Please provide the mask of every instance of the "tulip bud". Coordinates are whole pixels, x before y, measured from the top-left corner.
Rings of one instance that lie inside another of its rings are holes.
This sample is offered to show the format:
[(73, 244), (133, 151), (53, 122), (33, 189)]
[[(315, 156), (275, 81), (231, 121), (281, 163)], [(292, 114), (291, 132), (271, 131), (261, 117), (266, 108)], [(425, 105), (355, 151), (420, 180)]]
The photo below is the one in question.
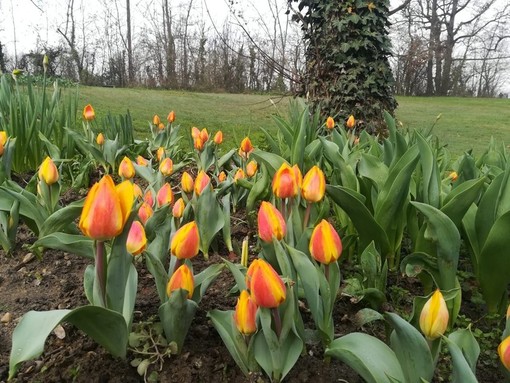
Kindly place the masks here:
[(176, 116), (174, 111), (172, 111), (168, 114), (167, 119), (167, 120), (169, 123), (173, 123), (175, 120), (175, 118)]
[(153, 193), (151, 189), (148, 189), (145, 193), (144, 198), (143, 198), (146, 203), (152, 207), (154, 206), (154, 200)]
[(188, 291), (188, 299), (192, 298), (194, 290), (194, 278), (192, 272), (186, 264), (183, 264), (174, 272), (167, 285), (166, 290), (167, 296), (170, 297), (172, 292), (179, 289), (183, 289)]
[(285, 237), (286, 233), (286, 224), (280, 212), (270, 203), (266, 201), (263, 201), (260, 206), (258, 214), (258, 233), (261, 240), (268, 243), (273, 241), (273, 237), (279, 240)]
[(121, 162), (119, 166), (118, 173), (123, 179), (127, 179), (128, 180), (134, 177), (135, 173), (135, 169), (131, 160), (126, 156), (125, 156)]
[(143, 157), (140, 155), (138, 155), (136, 159), (136, 161), (137, 165), (142, 166), (147, 166), (149, 164), (148, 160)]
[(138, 216), (141, 222), (145, 225), (147, 221), (153, 214), (153, 210), (151, 206), (147, 202), (143, 202), (138, 211)]
[(447, 328), (449, 319), (449, 312), (445, 301), (439, 289), (437, 289), (424, 306), (421, 312), (419, 322), (421, 330), (427, 339), (433, 340), (443, 335)]
[(220, 182), (220, 183), (225, 181), (227, 177), (225, 172), (223, 171), (222, 170), (218, 176), (218, 182)]
[(0, 143), (0, 157), (3, 156), (4, 150), (4, 145)]
[(302, 188), (303, 181), (303, 177), (300, 169), (296, 163), (292, 168), (298, 186), (298, 190)]
[(194, 148), (199, 151), (202, 151), (204, 147), (204, 142), (201, 137), (198, 137), (194, 139)]
[(183, 214), (185, 207), (185, 203), (183, 199), (184, 198), (179, 198), (175, 203), (172, 210), (172, 214), (174, 218), (181, 218)]
[(246, 284), (256, 305), (260, 307), (269, 308), (277, 308), (286, 298), (286, 289), (285, 285), (280, 277), (268, 262), (261, 259), (255, 259), (248, 269), (246, 276)]
[(0, 131), (0, 144), (3, 146), (5, 146), (6, 142), (7, 142), (8, 136), (6, 131)]
[(199, 196), (208, 185), (210, 185), (210, 178), (202, 169), (197, 176), (195, 182), (194, 186), (194, 190), (196, 195)]
[(142, 199), (143, 195), (143, 193), (139, 185), (135, 183), (133, 183), (133, 186), (135, 199)]
[(508, 336), (499, 344), (498, 348), (498, 352), (501, 362), (508, 371), (510, 371), (510, 336)]
[(220, 145), (223, 141), (223, 135), (222, 131), (218, 131), (215, 135), (213, 140), (216, 145)]
[(294, 197), (298, 194), (299, 188), (294, 171), (286, 162), (283, 162), (280, 168), (275, 174), (272, 182), (272, 186), (273, 194), (278, 198), (290, 198)]
[(79, 227), (84, 234), (90, 238), (95, 240), (102, 241), (118, 236), (122, 231), (131, 211), (134, 200), (134, 193), (132, 183), (127, 180), (116, 186), (110, 176), (106, 174), (99, 182), (92, 186), (85, 200), (79, 223)]
[(45, 54), (43, 57), (43, 67), (44, 73), (46, 73), (49, 65), (49, 57)]
[(162, 161), (161, 162), (159, 167), (159, 171), (165, 176), (169, 176), (172, 174), (173, 170), (173, 162), (170, 158), (166, 158)]
[(342, 245), (340, 237), (332, 225), (327, 221), (323, 219), (314, 229), (312, 233), (309, 245), (309, 249), (310, 253), (315, 260), (323, 264), (329, 264), (336, 261), (340, 257), (342, 250)]
[(157, 150), (156, 155), (158, 162), (160, 162), (164, 159), (166, 155), (165, 148), (163, 147), (159, 147)]
[(249, 162), (246, 167), (246, 173), (249, 178), (253, 177), (256, 173), (258, 168), (257, 162), (253, 160)]
[(142, 224), (138, 221), (133, 221), (127, 239), (126, 244), (126, 248), (129, 253), (135, 256), (141, 253), (145, 250), (147, 244), (147, 240), (144, 228)]
[(234, 322), (239, 332), (244, 335), (249, 335), (255, 333), (257, 329), (256, 320), (256, 314), (258, 308), (254, 301), (250, 296), (247, 290), (242, 290), (240, 296), (237, 301), (237, 303), (234, 314)]
[(171, 254), (175, 256), (179, 259), (188, 259), (193, 257), (197, 255), (199, 251), (200, 239), (197, 225), (195, 221), (192, 221), (182, 226), (182, 227), (176, 232), (171, 241)]
[(160, 207), (167, 204), (172, 204), (174, 200), (173, 192), (169, 183), (165, 183), (159, 190), (157, 194), (157, 198), (158, 206)]
[(104, 143), (105, 139), (103, 133), (99, 133), (96, 138), (96, 141), (97, 145), (102, 146)]
[(191, 175), (185, 171), (182, 175), (181, 178), (181, 186), (182, 190), (186, 193), (190, 193), (193, 191), (194, 185), (194, 181)]
[(208, 141), (209, 136), (208, 132), (206, 128), (203, 128), (200, 132), (200, 138), (202, 141), (204, 143)]
[(327, 129), (330, 130), (334, 129), (335, 123), (334, 119), (330, 116), (329, 116), (326, 121), (326, 125), (325, 123)]
[(195, 140), (195, 139), (200, 137), (200, 130), (196, 127), (192, 127), (191, 131), (191, 135), (194, 140)]
[(452, 171), (449, 175), (449, 177), (453, 183), (454, 182), (457, 181), (458, 177), (458, 173), (454, 171)]
[(54, 163), (50, 157), (46, 157), (42, 163), (39, 169), (38, 175), (39, 179), (48, 185), (51, 185), (57, 182), (59, 178), (58, 170)]
[(240, 179), (244, 179), (245, 178), (245, 174), (242, 168), (238, 168), (234, 176), (234, 182), (236, 182)]
[(158, 126), (160, 123), (161, 122), (159, 117), (158, 115), (154, 115), (153, 118), (152, 122), (154, 126)]
[(306, 174), (303, 180), (301, 193), (304, 199), (309, 202), (317, 202), (321, 200), (324, 196), (325, 192), (325, 178), (324, 174), (320, 168), (314, 165)]
[(349, 129), (353, 129), (355, 127), (356, 121), (353, 115), (350, 115), (346, 122), (346, 127)]
[(95, 112), (91, 104), (89, 104), (85, 106), (83, 112), (83, 117), (86, 121), (90, 121), (94, 120), (95, 116)]
[(157, 126), (159, 131), (163, 131), (165, 129), (165, 125), (163, 123), (159, 123)]
[(246, 160), (254, 149), (250, 139), (247, 137), (245, 137), (242, 141), (240, 145), (239, 151), (239, 155)]

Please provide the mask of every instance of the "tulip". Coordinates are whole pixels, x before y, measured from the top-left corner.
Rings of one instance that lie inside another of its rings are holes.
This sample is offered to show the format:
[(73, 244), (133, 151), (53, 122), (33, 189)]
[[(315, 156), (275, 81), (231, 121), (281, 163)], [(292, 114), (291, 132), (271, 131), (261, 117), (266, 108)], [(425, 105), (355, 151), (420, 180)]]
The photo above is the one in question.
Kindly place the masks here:
[(159, 125), (161, 121), (160, 122), (160, 117), (158, 115), (154, 115), (153, 118), (152, 122), (154, 126), (158, 126)]
[(199, 151), (202, 151), (204, 147), (204, 142), (201, 137), (198, 137), (194, 139), (194, 148)]
[(338, 234), (332, 225), (327, 221), (323, 219), (314, 229), (312, 233), (309, 245), (309, 249), (310, 253), (315, 260), (326, 265), (336, 261), (340, 257), (342, 250), (342, 243)]
[(222, 170), (218, 176), (218, 180), (220, 183), (225, 181), (227, 177), (225, 172), (223, 171)]
[(239, 152), (239, 154), (242, 158), (247, 159), (248, 157), (254, 149), (250, 139), (247, 137), (245, 137), (242, 141), (240, 145)]
[(334, 119), (330, 116), (329, 116), (326, 121), (326, 125), (325, 123), (327, 129), (330, 130), (334, 129), (335, 123)]
[(91, 104), (89, 104), (85, 106), (83, 112), (83, 117), (86, 121), (90, 121), (94, 120), (95, 116), (95, 112)]
[(183, 214), (185, 207), (185, 203), (183, 199), (184, 198), (179, 198), (175, 203), (172, 210), (172, 214), (174, 218), (181, 218)]
[(3, 146), (0, 142), (0, 157), (3, 156), (4, 150), (4, 144)]
[(157, 126), (159, 131), (163, 131), (165, 129), (165, 125), (163, 123), (159, 123)]
[(273, 237), (279, 240), (285, 237), (286, 233), (286, 224), (284, 219), (280, 212), (270, 203), (266, 201), (263, 201), (260, 206), (258, 214), (258, 233), (261, 240), (268, 243), (273, 241)]
[(159, 171), (165, 176), (169, 176), (172, 174), (173, 170), (173, 162), (170, 158), (166, 158), (162, 161), (161, 162), (159, 167)]
[(125, 156), (121, 162), (119, 166), (118, 173), (123, 179), (127, 179), (128, 180), (134, 177), (135, 173), (135, 169), (131, 160), (126, 156)]
[(256, 315), (258, 307), (254, 302), (247, 290), (242, 290), (239, 298), (238, 298), (234, 314), (233, 315), (236, 326), (239, 332), (244, 335), (249, 335), (255, 333), (257, 329), (256, 320)]
[(309, 202), (317, 202), (321, 200), (324, 196), (325, 192), (325, 178), (324, 174), (320, 168), (314, 165), (306, 174), (303, 180), (301, 194), (304, 199)]
[(135, 199), (142, 199), (143, 195), (143, 193), (139, 185), (135, 183), (133, 183), (134, 193)]
[(253, 160), (249, 162), (246, 167), (246, 173), (249, 178), (253, 177), (256, 173), (258, 168), (257, 162)]
[(96, 141), (97, 145), (102, 146), (104, 143), (105, 139), (103, 133), (99, 133), (96, 138)]
[(51, 185), (57, 182), (59, 178), (58, 170), (54, 163), (50, 157), (46, 157), (42, 163), (39, 169), (38, 174), (39, 179), (48, 185)]
[(159, 208), (160, 207), (167, 204), (172, 204), (174, 200), (173, 192), (169, 183), (165, 183), (159, 190), (156, 197), (158, 204)]
[(92, 186), (85, 200), (79, 223), (79, 227), (84, 234), (90, 238), (99, 241), (103, 241), (118, 236), (122, 231), (131, 211), (134, 200), (134, 193), (132, 183), (127, 180), (116, 186), (110, 176), (106, 174), (99, 182)]
[(454, 182), (457, 181), (458, 177), (458, 173), (454, 171), (452, 171), (449, 175), (449, 177), (453, 183)]
[(169, 123), (173, 123), (175, 120), (175, 118), (176, 116), (174, 111), (172, 111), (168, 114), (167, 119), (167, 120)]
[(360, 138), (356, 136), (353, 142), (354, 145), (358, 145), (360, 140)]
[(284, 161), (281, 166), (274, 176), (272, 183), (272, 189), (275, 196), (282, 199), (294, 197), (298, 194), (299, 188), (298, 182), (296, 178), (295, 174), (292, 168)]
[(160, 162), (164, 159), (166, 155), (165, 148), (163, 147), (159, 147), (157, 150), (156, 155), (158, 162)]
[(194, 278), (192, 272), (186, 264), (183, 264), (174, 272), (167, 285), (166, 290), (167, 296), (170, 297), (172, 292), (176, 290), (183, 289), (188, 291), (188, 295), (187, 298), (190, 299), (192, 298), (194, 290)]
[(195, 182), (194, 186), (194, 190), (196, 195), (199, 196), (208, 185), (210, 185), (210, 178), (202, 169), (197, 176)]
[(0, 144), (3, 146), (5, 146), (6, 142), (7, 142), (8, 136), (6, 131), (0, 131)]
[(154, 206), (154, 199), (152, 189), (151, 191), (150, 189), (146, 191), (143, 200), (144, 198), (144, 202), (145, 202), (152, 207)]
[(200, 137), (200, 130), (196, 127), (192, 127), (191, 131), (191, 135), (193, 139), (195, 139), (199, 137)]
[(267, 308), (277, 308), (286, 298), (286, 289), (285, 285), (280, 277), (268, 262), (261, 259), (255, 259), (248, 269), (246, 277), (246, 284), (251, 294), (251, 296), (257, 306)]
[(133, 221), (127, 239), (126, 244), (126, 248), (129, 253), (135, 256), (141, 253), (145, 250), (147, 244), (147, 240), (144, 228), (142, 224), (138, 221)]
[(148, 160), (143, 157), (140, 155), (138, 155), (136, 159), (136, 163), (140, 166), (147, 166), (149, 164)]
[(437, 289), (424, 306), (421, 312), (419, 322), (421, 330), (428, 340), (433, 340), (443, 335), (447, 328), (449, 319), (449, 312), (445, 301), (439, 289)]
[(146, 202), (143, 202), (138, 211), (138, 216), (142, 223), (145, 225), (147, 221), (153, 214), (153, 210), (151, 206), (151, 205)]
[(182, 226), (177, 232), (176, 232), (171, 241), (171, 253), (179, 259), (188, 259), (193, 257), (197, 255), (199, 251), (200, 238), (197, 225), (195, 221), (192, 221)]
[(296, 163), (292, 168), (299, 190), (300, 189), (302, 188), (303, 181), (303, 177), (300, 169)]
[(242, 168), (238, 168), (234, 176), (234, 182), (236, 182), (241, 179), (243, 179), (245, 178), (245, 174)]
[(355, 127), (356, 121), (353, 115), (350, 115), (346, 122), (346, 127), (349, 129), (353, 129)]
[(193, 191), (194, 185), (194, 181), (192, 177), (189, 173), (185, 171), (182, 175), (181, 178), (181, 186), (182, 190), (186, 193), (190, 193)]
[(208, 132), (206, 128), (203, 128), (200, 132), (200, 138), (202, 141), (204, 143), (208, 141), (209, 136)]
[(502, 364), (503, 364), (506, 369), (510, 371), (510, 336), (508, 336), (499, 344), (498, 349), (498, 353)]
[(213, 140), (216, 145), (220, 145), (223, 141), (223, 135), (222, 131), (218, 131), (215, 135)]
[(45, 54), (43, 57), (43, 67), (44, 73), (46, 73), (49, 65), (49, 57)]

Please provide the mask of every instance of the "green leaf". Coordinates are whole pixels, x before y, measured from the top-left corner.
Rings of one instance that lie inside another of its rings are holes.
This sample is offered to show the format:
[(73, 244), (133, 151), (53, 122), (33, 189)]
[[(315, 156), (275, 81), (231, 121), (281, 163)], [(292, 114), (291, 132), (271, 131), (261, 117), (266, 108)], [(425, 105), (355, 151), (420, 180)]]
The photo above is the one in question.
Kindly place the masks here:
[(427, 342), (420, 332), (416, 328), (396, 314), (392, 313), (386, 313), (385, 317), (390, 322), (394, 329), (390, 339), (391, 347), (399, 361), (405, 376), (405, 382), (410, 383), (420, 383), (422, 378), (429, 382), (432, 379), (435, 365)]
[(440, 210), (448, 216), (452, 220), (459, 230), (460, 230), (462, 220), (472, 203), (476, 202), (482, 192), (485, 182), (485, 178), (480, 178), (478, 179), (468, 180), (452, 190), (446, 197), (443, 205)]
[(250, 156), (254, 158), (260, 164), (264, 163), (269, 171), (270, 175), (274, 175), (276, 172), (286, 160), (279, 155), (259, 150), (254, 150)]
[(225, 259), (223, 259), (228, 268), (233, 275), (234, 279), (239, 290), (240, 291), (245, 290), (247, 289), (245, 279), (245, 275), (241, 270), (242, 268), (246, 274), (246, 270), (242, 265), (238, 264), (235, 264)]
[(354, 332), (334, 340), (324, 354), (338, 359), (345, 363), (358, 373), (367, 383), (382, 383), (405, 382), (404, 374), (394, 351), (383, 342), (372, 336), (362, 333)]
[(446, 341), (446, 343), (452, 357), (453, 376), (452, 383), (479, 383), (475, 376), (458, 345), (451, 340), (445, 337), (442, 338)]
[(437, 160), (435, 157), (430, 145), (420, 133), (416, 132), (417, 141), (420, 153), (420, 162), (422, 173), (421, 181), (423, 202), (428, 204), (436, 208), (440, 208), (441, 183)]
[(76, 201), (58, 210), (45, 219), (40, 232), (40, 237), (56, 232), (64, 232), (73, 234), (77, 234), (78, 231), (73, 223), (76, 219), (80, 216), (83, 209), (84, 199)]
[(194, 293), (191, 299), (199, 304), (202, 298), (210, 284), (220, 275), (224, 267), (224, 264), (212, 264), (204, 270), (198, 274), (194, 276), (195, 286)]
[(197, 211), (195, 212), (196, 216), (196, 220), (199, 232), (201, 248), (203, 253), (207, 258), (210, 245), (215, 236), (223, 227), (225, 223), (222, 209), (217, 200), (214, 191), (207, 186), (200, 195), (198, 199)]
[(478, 343), (472, 333), (469, 327), (465, 329), (459, 329), (449, 335), (448, 338), (450, 340), (458, 346), (462, 352), (473, 373), (476, 373), (476, 367), (478, 359), (480, 352), (480, 348)]
[(94, 241), (82, 235), (76, 234), (68, 234), (60, 232), (56, 232), (39, 238), (31, 247), (32, 248), (42, 247), (61, 250), (91, 259), (94, 259)]
[(358, 169), (360, 176), (368, 178), (372, 180), (376, 183), (378, 190), (381, 190), (384, 184), (388, 177), (388, 168), (379, 158), (367, 153), (363, 153), (360, 160), (359, 164)]
[(247, 198), (246, 207), (247, 213), (251, 212), (255, 207), (255, 203), (262, 197), (267, 193), (269, 185), (269, 175), (265, 165), (261, 164), (259, 172), (260, 175), (255, 182), (249, 193)]
[(156, 286), (160, 300), (162, 303), (166, 301), (166, 286), (168, 282), (169, 278), (168, 274), (164, 267), (159, 258), (154, 255), (150, 251), (146, 250), (145, 253), (145, 258), (147, 265), (149, 271), (155, 280)]
[(9, 366), (9, 380), (15, 375), (20, 363), (37, 357), (42, 354), (45, 341), (53, 329), (61, 322), (69, 322), (83, 331), (114, 356), (125, 358), (128, 341), (128, 331), (123, 316), (116, 312), (96, 306), (84, 306), (73, 310), (56, 310), (43, 312), (31, 311), (25, 314), (13, 332), (12, 345)]

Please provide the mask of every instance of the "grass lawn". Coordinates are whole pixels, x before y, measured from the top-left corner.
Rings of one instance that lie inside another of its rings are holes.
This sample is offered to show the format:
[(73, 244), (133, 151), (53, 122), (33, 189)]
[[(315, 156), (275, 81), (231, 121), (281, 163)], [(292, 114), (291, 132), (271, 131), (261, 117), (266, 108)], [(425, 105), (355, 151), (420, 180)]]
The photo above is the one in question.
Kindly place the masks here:
[[(115, 115), (130, 111), (137, 134), (141, 139), (148, 131), (148, 125), (155, 113), (165, 120), (168, 113), (173, 109), (176, 113), (176, 122), (187, 128), (195, 126), (201, 129), (205, 127), (212, 133), (222, 129), (225, 137), (226, 145), (232, 147), (238, 144), (244, 136), (249, 135), (256, 144), (263, 138), (258, 128), (276, 129), (271, 117), (275, 113), (286, 114), (289, 98), (282, 99), (278, 96), (233, 94), (217, 94), (159, 90), (80, 87), (80, 99), (82, 104), (92, 103), (99, 118), (110, 112)], [(396, 113), (404, 128), (417, 129), (427, 129), (435, 123), (434, 132), (443, 144), (447, 144), (453, 155), (461, 155), (465, 150), (473, 149), (476, 156), (481, 155), (486, 148), (492, 135), (498, 142), (510, 143), (510, 99), (398, 97), (399, 107)], [(442, 117), (436, 122), (439, 113)]]

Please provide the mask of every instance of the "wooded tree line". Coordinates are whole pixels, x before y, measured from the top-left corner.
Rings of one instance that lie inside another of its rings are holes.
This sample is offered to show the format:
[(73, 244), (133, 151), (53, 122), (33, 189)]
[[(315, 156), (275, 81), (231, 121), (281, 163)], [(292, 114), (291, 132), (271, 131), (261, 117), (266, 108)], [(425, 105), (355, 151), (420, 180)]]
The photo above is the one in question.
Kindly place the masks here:
[[(91, 85), (160, 87), (164, 88), (238, 92), (251, 91), (302, 91), (319, 74), (306, 71), (313, 57), (306, 53), (312, 40), (303, 36), (307, 29), (298, 20), (306, 16), (308, 6), (317, 9), (341, 8), (342, 12), (325, 12), (336, 17), (351, 17), (362, 10), (369, 16), (383, 12), (392, 24), (389, 28), (393, 54), (390, 59), (394, 80), (393, 88), (396, 94), (411, 95), (452, 95), (497, 96), (510, 68), (509, 20), (510, 6), (506, 0), (399, 0), (390, 10), (384, 0), (345, 0), (340, 6), (336, 0), (302, 0), (299, 9), (286, 0), (264, 0), (265, 12), (257, 14), (258, 3), (245, 0), (230, 0), (230, 17), (223, 23), (214, 11), (215, 2), (198, 0), (154, 0), (134, 4), (129, 0), (97, 0), (98, 8), (91, 15), (88, 2), (81, 0), (65, 0), (56, 28), (61, 42), (52, 45), (44, 41), (29, 52), (15, 57), (0, 45), (0, 64), (3, 71), (17, 67), (36, 74), (42, 72), (42, 58), (45, 53), (50, 57), (49, 74), (65, 77)], [(347, 49), (348, 39), (337, 39), (342, 47), (331, 46), (331, 50)], [(43, 10), (47, 4), (45, 0), (34, 1)], [(256, 25), (247, 23), (248, 19), (257, 19)]]

